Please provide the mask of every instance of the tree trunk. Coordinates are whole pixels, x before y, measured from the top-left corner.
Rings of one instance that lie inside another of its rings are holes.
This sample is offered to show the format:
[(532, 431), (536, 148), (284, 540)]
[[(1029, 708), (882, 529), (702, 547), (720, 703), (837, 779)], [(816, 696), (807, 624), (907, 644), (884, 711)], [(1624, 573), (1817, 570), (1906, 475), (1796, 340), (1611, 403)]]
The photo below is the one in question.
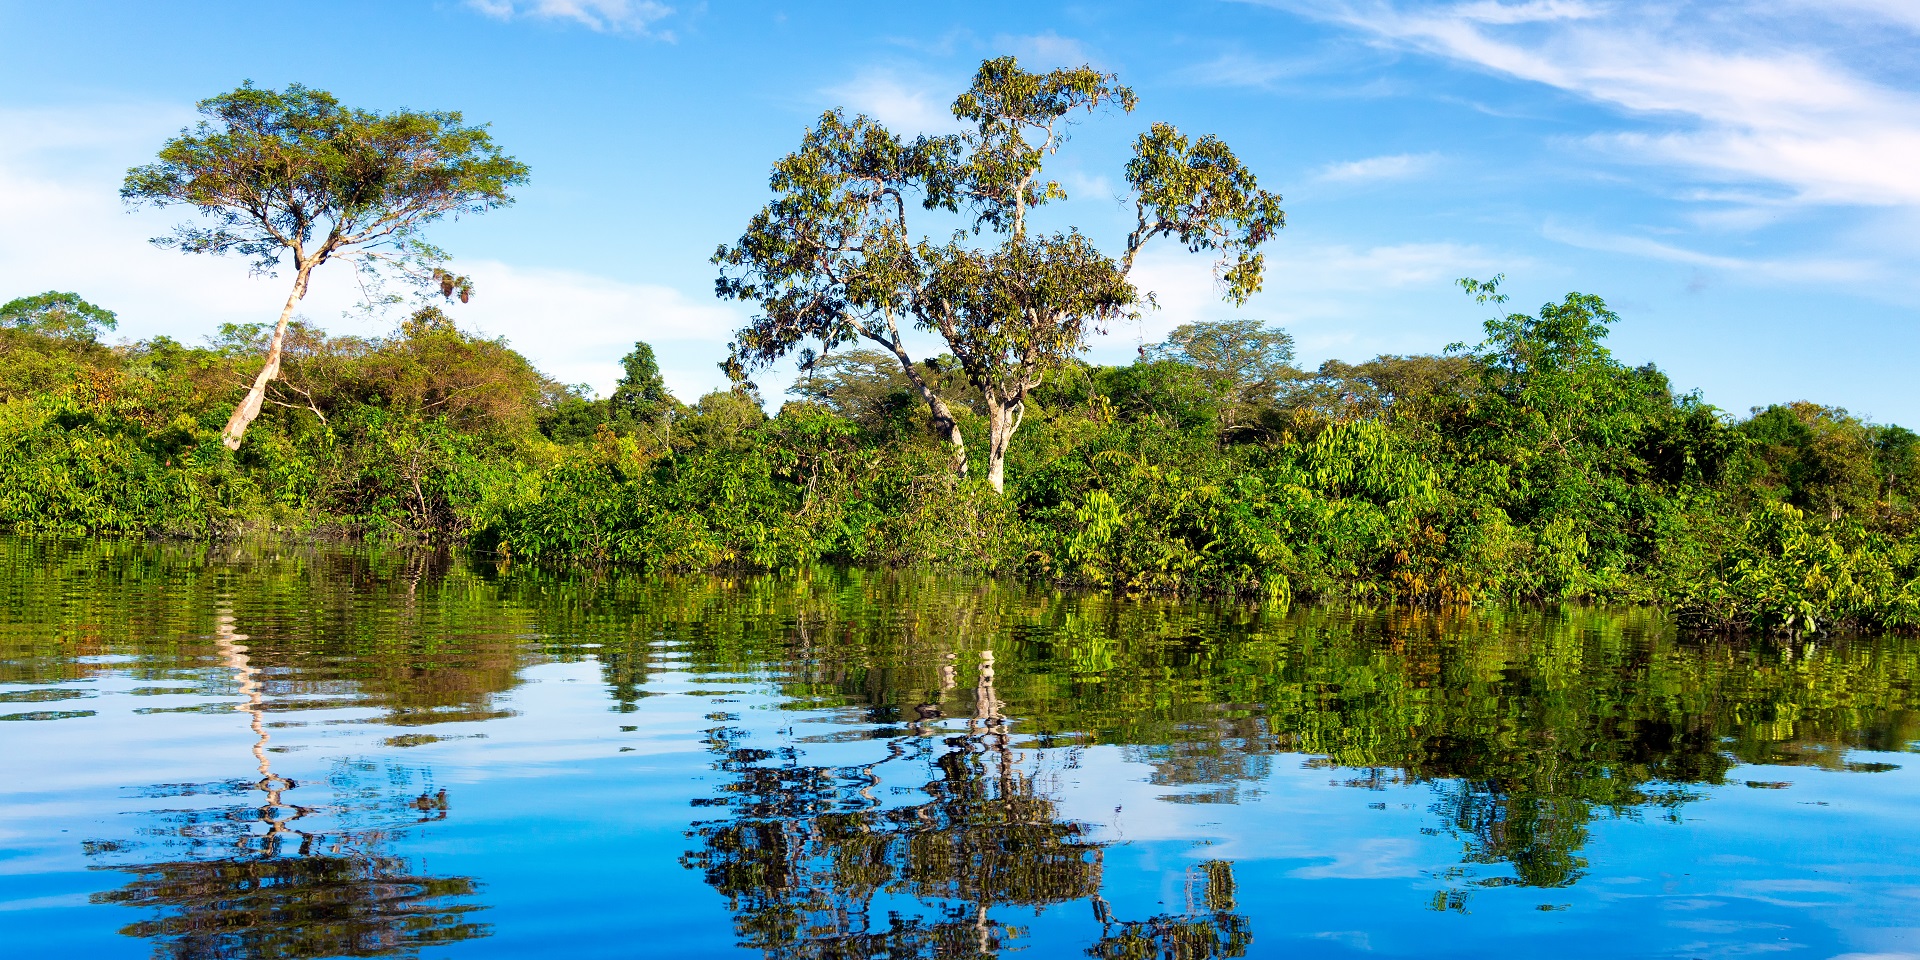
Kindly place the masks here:
[(222, 433), (222, 441), (229, 450), (237, 450), (247, 429), (260, 413), (264, 402), (267, 385), (279, 375), (286, 331), (295, 307), (306, 291), (311, 265), (302, 264), (298, 270), (293, 288), (275, 327), (270, 341), (266, 362), (243, 401), (235, 409)]
[(900, 362), (907, 377), (929, 406), (931, 425), (949, 444), (952, 449), (958, 475), (963, 478), (968, 476), (968, 460), (964, 437), (949, 406), (926, 382), (904, 351), (889, 342), (882, 341), (893, 351)]
[(969, 465), (964, 437), (952, 412), (944, 400), (928, 391), (928, 399), (932, 415), (932, 424), (935, 430), (945, 438), (952, 449), (957, 474), (964, 479), (969, 473)]
[(1008, 403), (998, 397), (992, 391), (986, 391), (985, 396), (988, 409), (989, 429), (989, 450), (988, 483), (996, 493), (1004, 493), (1004, 474), (1005, 460), (1011, 439), (1021, 423), (1024, 413), (1024, 403), (1020, 401)]

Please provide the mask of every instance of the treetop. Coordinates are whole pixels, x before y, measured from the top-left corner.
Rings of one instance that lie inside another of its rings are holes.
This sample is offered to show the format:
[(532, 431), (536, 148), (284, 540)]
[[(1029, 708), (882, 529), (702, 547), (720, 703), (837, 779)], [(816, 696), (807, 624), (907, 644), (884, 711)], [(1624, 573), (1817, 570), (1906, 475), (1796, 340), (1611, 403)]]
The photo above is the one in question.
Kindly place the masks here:
[(117, 327), (117, 314), (91, 303), (72, 292), (49, 291), (38, 295), (17, 298), (0, 305), (0, 325), (85, 342), (95, 342), (100, 331)]
[(460, 112), (402, 110), (385, 113), (345, 107), (330, 93), (294, 83), (280, 92), (248, 83), (197, 104), (203, 119), (164, 144), (155, 163), (129, 169), (120, 194), (129, 205), (193, 206), (213, 225), (185, 224), (155, 243), (188, 252), (239, 253), (253, 259), (256, 271), (271, 272), (284, 252), (315, 266), (347, 247), (417, 243), (417, 228), (442, 217), (481, 212), (512, 203), (509, 188), (525, 182), (529, 168), (500, 151), (484, 125), (468, 125)]

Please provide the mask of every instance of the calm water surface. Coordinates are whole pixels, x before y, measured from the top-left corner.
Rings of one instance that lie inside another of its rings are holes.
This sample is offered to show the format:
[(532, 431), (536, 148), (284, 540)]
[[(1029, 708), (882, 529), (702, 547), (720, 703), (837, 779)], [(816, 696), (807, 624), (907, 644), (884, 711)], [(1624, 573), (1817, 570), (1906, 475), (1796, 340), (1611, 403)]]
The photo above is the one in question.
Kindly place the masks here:
[(0, 954), (10, 957), (634, 956), (1206, 958), (1248, 956), (1920, 956), (1920, 643), (1898, 639), (1741, 643), (1680, 637), (1654, 613), (1585, 610), (1447, 615), (1116, 600), (958, 580), (858, 572), (752, 579), (559, 576), (428, 554), (0, 540)]

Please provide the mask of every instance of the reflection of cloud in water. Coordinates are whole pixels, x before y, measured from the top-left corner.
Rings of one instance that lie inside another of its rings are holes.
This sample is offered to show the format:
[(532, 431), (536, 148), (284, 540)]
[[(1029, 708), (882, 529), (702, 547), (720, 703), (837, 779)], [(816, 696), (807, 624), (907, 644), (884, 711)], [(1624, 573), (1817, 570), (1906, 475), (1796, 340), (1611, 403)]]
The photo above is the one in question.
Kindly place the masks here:
[(1289, 876), (1301, 879), (1374, 879), (1418, 876), (1421, 871), (1411, 860), (1419, 850), (1413, 841), (1402, 839), (1371, 839), (1359, 843), (1350, 849), (1335, 853), (1327, 863), (1303, 867), (1290, 871)]
[(1308, 934), (1309, 938), (1335, 942), (1357, 950), (1370, 951), (1372, 948), (1369, 934), (1364, 931), (1324, 931), (1316, 933)]
[(1742, 881), (1731, 885), (1732, 890), (1743, 892), (1751, 899), (1777, 906), (1790, 907), (1815, 907), (1830, 906), (1847, 901), (1853, 892), (1853, 886), (1842, 882), (1804, 879)]

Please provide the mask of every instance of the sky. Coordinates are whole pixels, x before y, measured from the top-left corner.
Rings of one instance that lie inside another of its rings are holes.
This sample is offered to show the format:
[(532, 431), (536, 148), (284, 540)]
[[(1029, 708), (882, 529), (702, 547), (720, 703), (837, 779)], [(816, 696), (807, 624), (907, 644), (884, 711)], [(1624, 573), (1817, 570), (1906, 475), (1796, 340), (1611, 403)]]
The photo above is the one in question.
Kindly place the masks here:
[[(712, 257), (768, 199), (767, 172), (825, 109), (865, 112), (904, 134), (952, 129), (948, 106), (983, 58), (1012, 54), (1031, 69), (1088, 64), (1119, 75), (1140, 97), (1135, 113), (1087, 118), (1047, 170), (1070, 194), (1047, 215), (1116, 249), (1133, 215), (1119, 189), (1130, 140), (1156, 121), (1223, 138), (1285, 205), (1289, 225), (1268, 247), (1266, 289), (1237, 311), (1220, 300), (1206, 257), (1151, 247), (1134, 274), (1161, 308), (1094, 339), (1089, 359), (1120, 364), (1182, 322), (1249, 315), (1293, 332), (1302, 364), (1434, 351), (1477, 339), (1490, 310), (1461, 295), (1453, 280), (1505, 273), (1513, 307), (1529, 311), (1572, 290), (1604, 296), (1622, 317), (1609, 342), (1620, 361), (1657, 364), (1676, 385), (1735, 415), (1771, 402), (1813, 399), (1887, 424), (1920, 421), (1920, 0), (1753, 0), (1743, 3), (1605, 0), (1185, 0), (1181, 2), (745, 2), (741, 0), (339, 0), (298, 4), (0, 0), (0, 300), (57, 288), (117, 311), (120, 337), (197, 340), (229, 322), (271, 322), (290, 279), (250, 277), (243, 260), (171, 253), (146, 243), (190, 213), (126, 209), (116, 195), (121, 178), (195, 117), (195, 102), (239, 85), (305, 83), (365, 109), (459, 109), (533, 170), (512, 207), (432, 228), (478, 290), (453, 316), (465, 328), (505, 338), (558, 380), (609, 390), (634, 340), (653, 343), (670, 387), (688, 401), (725, 382), (716, 365), (749, 308), (714, 299)], [(350, 276), (319, 274), (301, 315), (332, 332), (383, 335), (398, 318), (356, 314)], [(775, 404), (792, 373), (773, 369), (760, 379)]]

